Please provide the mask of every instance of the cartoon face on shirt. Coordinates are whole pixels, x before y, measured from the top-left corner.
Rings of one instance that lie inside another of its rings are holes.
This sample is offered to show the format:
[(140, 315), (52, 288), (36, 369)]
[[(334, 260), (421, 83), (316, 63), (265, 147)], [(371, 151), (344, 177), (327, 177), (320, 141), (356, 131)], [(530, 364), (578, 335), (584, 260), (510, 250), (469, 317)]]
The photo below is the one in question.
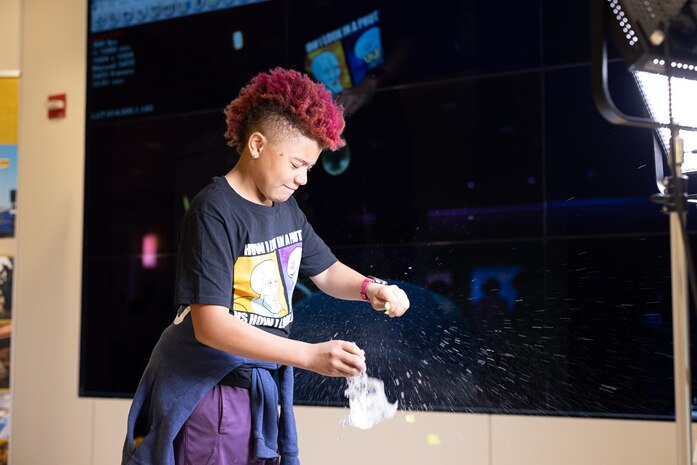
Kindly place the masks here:
[(297, 282), (300, 265), (302, 253), (302, 248), (296, 247), (290, 254), (288, 258), (287, 273), (288, 277), (290, 277), (294, 285)]
[(257, 314), (267, 316), (278, 316), (283, 310), (278, 297), (278, 293), (280, 285), (276, 268), (272, 260), (265, 260), (255, 267), (250, 277), (250, 285), (253, 291), (260, 296), (251, 300), (253, 311)]

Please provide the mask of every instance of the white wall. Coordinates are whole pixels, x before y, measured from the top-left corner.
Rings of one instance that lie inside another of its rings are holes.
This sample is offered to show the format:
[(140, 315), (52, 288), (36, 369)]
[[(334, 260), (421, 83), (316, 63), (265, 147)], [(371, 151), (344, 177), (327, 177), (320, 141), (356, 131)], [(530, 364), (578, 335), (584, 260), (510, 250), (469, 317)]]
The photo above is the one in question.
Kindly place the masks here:
[[(21, 50), (22, 77), (19, 158), (17, 253), (15, 279), (15, 304), (14, 359), (12, 369), (14, 401), (11, 458), (13, 465), (102, 465), (118, 463), (129, 401), (79, 398), (78, 393), (83, 166), (86, 0), (26, 0), (22, 3), (21, 38), (10, 44), (0, 39), (0, 57), (8, 50)], [(402, 411), (394, 419), (366, 432), (338, 426), (345, 412), (341, 409), (301, 407), (297, 409), (303, 465), (395, 464), (542, 465), (647, 465), (675, 463), (674, 429), (672, 423), (436, 413), (419, 413), (410, 418)], [(67, 118), (59, 121), (47, 121), (45, 103), (48, 94), (67, 92)], [(8, 20), (7, 11), (19, 18), (17, 3), (0, 0), (0, 31)], [(10, 66), (21, 62), (8, 53)]]
[[(86, 5), (84, 1), (57, 1), (35, 0), (23, 2), (20, 102), (18, 198), (17, 247), (15, 285), (12, 384), (13, 400), (13, 425), (10, 449), (12, 462), (16, 464), (92, 464), (94, 436), (95, 401), (77, 397), (79, 335), (81, 228), (82, 203), (84, 75)], [(47, 121), (45, 102), (48, 94), (66, 92), (68, 96), (67, 119), (58, 121)]]

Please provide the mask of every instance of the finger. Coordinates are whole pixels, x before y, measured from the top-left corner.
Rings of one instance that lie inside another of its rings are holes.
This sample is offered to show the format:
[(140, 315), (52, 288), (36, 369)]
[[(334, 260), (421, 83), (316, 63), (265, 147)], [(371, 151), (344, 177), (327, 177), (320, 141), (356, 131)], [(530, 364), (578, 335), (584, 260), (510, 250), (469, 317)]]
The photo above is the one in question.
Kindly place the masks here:
[(396, 291), (396, 296), (399, 301), (401, 306), (405, 309), (409, 308), (410, 303), (407, 295), (403, 290), (398, 288)]
[(410, 303), (408, 298), (405, 292), (394, 285), (394, 290), (390, 290), (392, 294), (390, 299), (385, 302), (385, 314), (391, 317), (398, 317), (403, 315), (409, 307)]
[(355, 374), (359, 374), (364, 372), (367, 370), (367, 366), (364, 358), (360, 358), (357, 363), (354, 365), (356, 370), (359, 372)]
[(366, 371), (367, 367), (363, 359), (357, 356), (351, 356), (351, 358), (344, 360), (340, 361), (335, 368), (337, 369), (342, 376), (355, 376), (361, 373)]
[(403, 313), (402, 306), (400, 300), (396, 298), (392, 298), (392, 299), (385, 302), (384, 306), (385, 310), (385, 314), (391, 317), (399, 316)]
[(343, 341), (344, 343), (341, 347), (344, 351), (349, 353), (360, 357), (365, 358), (365, 353), (355, 342), (351, 341), (352, 342)]
[(342, 357), (341, 356), (341, 361), (346, 365), (353, 368), (354, 370), (358, 370), (358, 373), (353, 374), (358, 374), (362, 372), (366, 371), (366, 359), (364, 350), (360, 349), (354, 342), (348, 344), (350, 349), (346, 352), (349, 352)]
[(356, 352), (351, 352), (352, 355), (359, 358), (360, 360), (365, 361), (365, 352), (361, 349), (360, 349)]
[(379, 310), (382, 309), (386, 311), (386, 313), (392, 308), (393, 308), (396, 301), (397, 300), (395, 292), (393, 288), (399, 289), (392, 285), (384, 286), (379, 288), (375, 295), (376, 299), (378, 299), (378, 302), (376, 302), (375, 308)]
[(391, 313), (393, 317), (399, 317), (403, 315), (407, 308), (407, 305), (405, 305), (404, 301), (400, 299), (394, 306), (394, 311)]

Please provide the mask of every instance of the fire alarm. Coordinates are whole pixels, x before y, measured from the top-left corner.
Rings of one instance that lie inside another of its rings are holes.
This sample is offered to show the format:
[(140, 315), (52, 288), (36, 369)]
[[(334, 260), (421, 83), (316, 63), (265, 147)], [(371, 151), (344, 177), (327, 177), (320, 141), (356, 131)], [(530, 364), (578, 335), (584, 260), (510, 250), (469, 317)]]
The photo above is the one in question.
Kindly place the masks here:
[(58, 94), (54, 95), (50, 95), (47, 102), (48, 116), (49, 119), (64, 118), (66, 114), (66, 94)]

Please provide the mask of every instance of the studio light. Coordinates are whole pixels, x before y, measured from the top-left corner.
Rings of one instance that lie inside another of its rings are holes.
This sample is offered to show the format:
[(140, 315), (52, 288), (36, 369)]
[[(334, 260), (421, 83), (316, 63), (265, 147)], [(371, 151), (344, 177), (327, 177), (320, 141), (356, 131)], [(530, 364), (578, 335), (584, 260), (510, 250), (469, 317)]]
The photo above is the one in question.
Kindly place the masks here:
[[(638, 84), (650, 119), (665, 125), (657, 130), (657, 135), (664, 154), (668, 155), (670, 147), (670, 105), (672, 101), (673, 123), (684, 128), (697, 128), (697, 2), (688, 0), (606, 0), (607, 10), (615, 45)], [(682, 134), (684, 152), (683, 173), (697, 172), (697, 132), (685, 130)], [(669, 75), (671, 79), (670, 89), (668, 82)]]
[[(674, 75), (688, 78), (697, 78), (697, 72), (694, 67), (697, 63), (694, 48), (697, 43), (695, 35), (695, 16), (697, 12), (697, 5), (691, 0), (606, 0), (610, 19), (613, 24), (612, 31), (614, 42), (628, 66), (633, 69), (662, 74), (668, 74), (668, 67), (674, 68)], [(670, 47), (672, 60), (665, 60), (665, 44)]]
[[(664, 154), (669, 153), (671, 133), (668, 126), (670, 122), (668, 76), (642, 71), (636, 71), (632, 73), (636, 81), (651, 119), (667, 126), (657, 129), (659, 141)], [(697, 126), (697, 81), (673, 76), (671, 84), (672, 98), (672, 111), (674, 120), (676, 124), (687, 127)], [(687, 174), (697, 172), (697, 131), (683, 131), (681, 135), (683, 139), (684, 158), (682, 168), (682, 172)]]
[[(681, 465), (692, 465), (691, 442), (692, 400), (687, 277), (692, 277), (694, 296), (697, 300), (697, 287), (690, 258), (685, 216), (688, 211), (687, 173), (697, 173), (697, 0), (591, 0), (591, 53), (593, 96), (599, 112), (613, 124), (646, 128), (654, 130), (654, 149), (657, 153), (656, 173), (659, 180), (659, 193), (652, 196), (653, 201), (662, 205), (663, 212), (669, 215), (670, 234), (674, 380), (677, 463)], [(609, 32), (613, 37), (613, 42), (637, 84), (648, 116), (632, 116), (625, 114), (616, 107), (610, 96), (607, 83), (607, 55), (605, 35)], [(663, 177), (663, 163), (669, 167), (669, 176)]]

